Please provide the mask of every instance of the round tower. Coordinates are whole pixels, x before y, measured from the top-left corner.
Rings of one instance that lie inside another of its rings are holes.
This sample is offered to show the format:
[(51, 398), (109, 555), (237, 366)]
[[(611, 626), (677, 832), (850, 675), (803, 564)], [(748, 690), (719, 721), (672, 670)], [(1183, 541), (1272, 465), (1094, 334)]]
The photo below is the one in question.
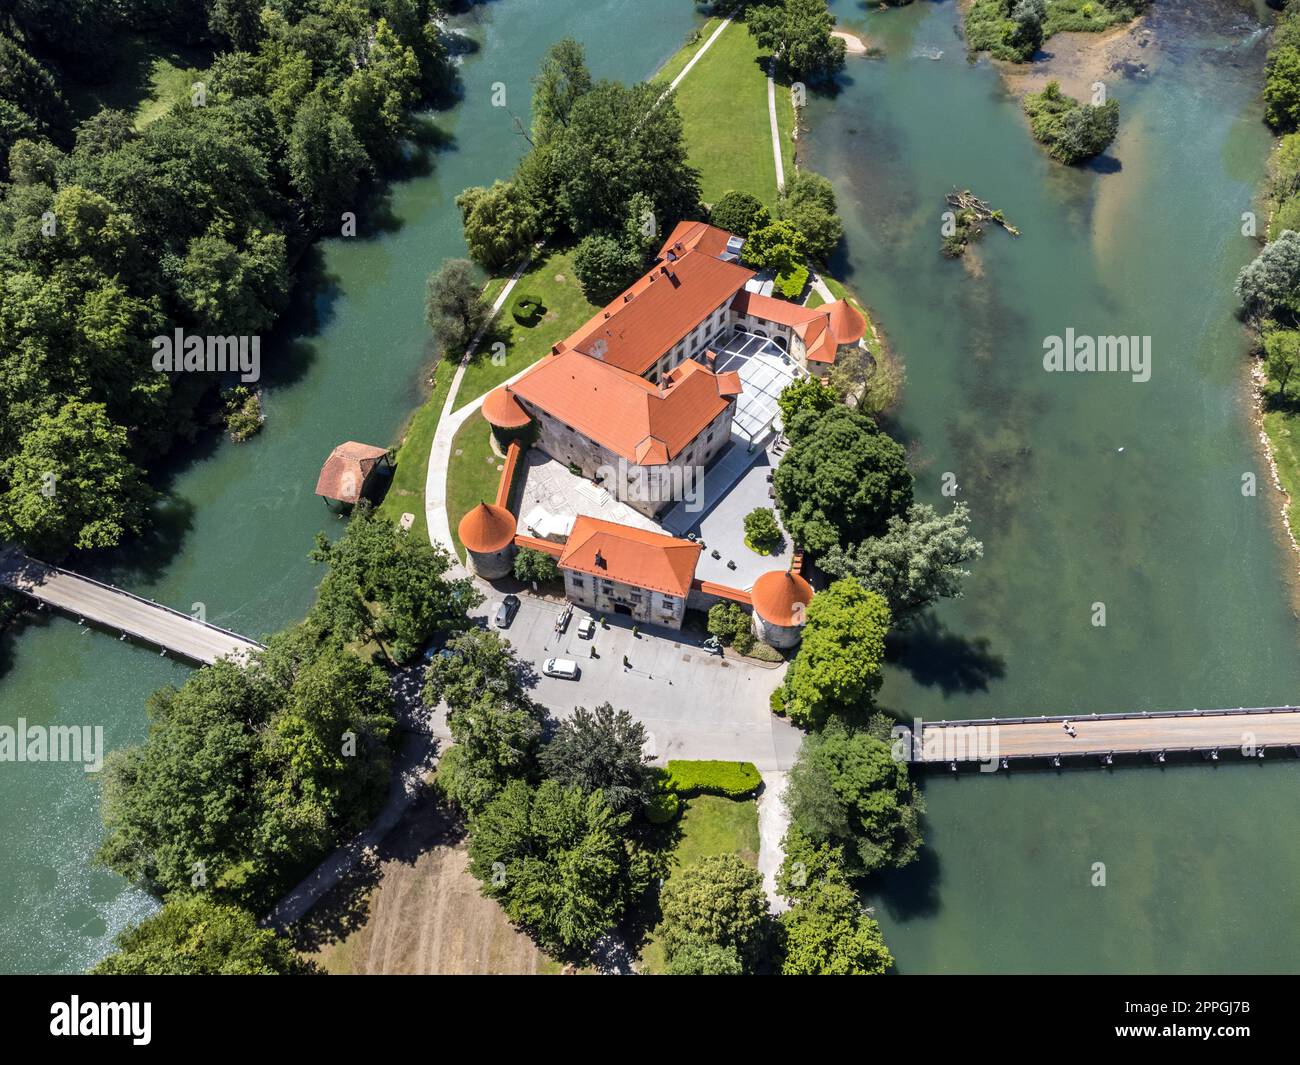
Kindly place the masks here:
[(757, 638), (777, 649), (794, 648), (800, 642), (805, 608), (813, 597), (813, 588), (803, 577), (790, 571), (783, 570), (764, 573), (755, 582), (751, 590), (753, 628)]
[(514, 516), (506, 508), (482, 502), (461, 519), (458, 528), (458, 535), (466, 550), (470, 568), (478, 575), (489, 580), (503, 577), (511, 572), (515, 550), (514, 539), (516, 529)]

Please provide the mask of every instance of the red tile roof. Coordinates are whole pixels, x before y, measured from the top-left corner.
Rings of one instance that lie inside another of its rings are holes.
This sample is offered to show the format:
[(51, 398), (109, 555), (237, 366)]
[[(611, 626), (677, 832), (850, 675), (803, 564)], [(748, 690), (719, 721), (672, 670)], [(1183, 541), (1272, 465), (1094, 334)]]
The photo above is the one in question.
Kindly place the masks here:
[(825, 307), (829, 315), (830, 327), (837, 345), (853, 344), (862, 339), (866, 329), (866, 318), (845, 300), (836, 300)]
[(493, 426), (503, 429), (515, 429), (524, 427), (529, 423), (530, 417), (504, 387), (492, 391), (484, 398), (482, 409), (483, 416)]
[(630, 585), (684, 598), (689, 592), (701, 546), (697, 543), (581, 515), (576, 519), (559, 561), (560, 567)]
[(716, 309), (729, 301), (755, 273), (737, 264), (722, 261), (702, 251), (689, 250), (674, 263), (660, 263), (558, 346), (555, 350), (575, 349), (637, 375), (647, 372), (661, 356), (701, 324)]
[(824, 310), (817, 308), (810, 308), (784, 300), (747, 291), (742, 291), (736, 295), (731, 304), (732, 308), (741, 314), (749, 314), (762, 319), (790, 327), (800, 326), (825, 316)]
[(803, 577), (789, 571), (781, 570), (764, 573), (755, 582), (750, 591), (754, 611), (765, 621), (780, 626), (798, 625), (803, 623), (803, 609), (813, 598), (813, 588)]
[(723, 598), (748, 606), (752, 606), (751, 596), (749, 592), (713, 582), (696, 579), (692, 583), (692, 589), (714, 597)]
[(562, 553), (565, 545), (548, 540), (521, 534), (517, 534), (514, 538), (514, 542), (518, 547), (530, 549), (548, 554), (558, 559)]
[(335, 447), (321, 469), (315, 491), (316, 495), (346, 503), (356, 503), (360, 498), (366, 479), (380, 461), (386, 457), (386, 449), (351, 441)]
[(509, 388), (517, 398), (550, 414), (628, 461), (642, 465), (661, 465), (677, 457), (727, 406), (737, 382), (719, 377), (690, 359), (667, 376), (663, 387), (570, 349), (544, 359)]
[(679, 257), (689, 250), (697, 250), (716, 258), (727, 254), (727, 245), (733, 235), (727, 231), (700, 221), (684, 220), (679, 222), (659, 251), (657, 258), (663, 260), (671, 250)]
[(458, 535), (462, 543), (468, 551), (487, 553), (499, 551), (514, 540), (516, 531), (515, 519), (511, 512), (503, 507), (482, 502), (462, 517), (458, 526)]

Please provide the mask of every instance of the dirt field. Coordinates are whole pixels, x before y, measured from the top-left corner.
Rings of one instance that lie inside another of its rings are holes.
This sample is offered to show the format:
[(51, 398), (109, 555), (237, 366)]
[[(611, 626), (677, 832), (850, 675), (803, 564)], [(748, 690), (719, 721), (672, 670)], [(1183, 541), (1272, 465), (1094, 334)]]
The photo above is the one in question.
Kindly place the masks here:
[(467, 870), (467, 855), (460, 830), (432, 799), (423, 799), (413, 807), (386, 840), (372, 862), (324, 898), (297, 930), (298, 949), (328, 972), (339, 974), (532, 974), (557, 972), (560, 968), (508, 922), (496, 903), (480, 895), (479, 884)]

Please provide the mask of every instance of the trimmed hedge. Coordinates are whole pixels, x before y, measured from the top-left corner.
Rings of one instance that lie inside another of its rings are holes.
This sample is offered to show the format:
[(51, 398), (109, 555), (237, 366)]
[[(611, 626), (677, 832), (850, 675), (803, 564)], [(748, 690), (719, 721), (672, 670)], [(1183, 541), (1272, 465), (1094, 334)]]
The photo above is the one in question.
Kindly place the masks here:
[(667, 762), (668, 786), (679, 795), (711, 794), (732, 798), (742, 798), (754, 794), (761, 782), (760, 774), (753, 763), (747, 762), (704, 760), (697, 761), (671, 760)]
[(513, 300), (511, 312), (515, 320), (520, 324), (529, 327), (536, 325), (544, 315), (545, 309), (540, 298), (530, 294), (521, 294)]

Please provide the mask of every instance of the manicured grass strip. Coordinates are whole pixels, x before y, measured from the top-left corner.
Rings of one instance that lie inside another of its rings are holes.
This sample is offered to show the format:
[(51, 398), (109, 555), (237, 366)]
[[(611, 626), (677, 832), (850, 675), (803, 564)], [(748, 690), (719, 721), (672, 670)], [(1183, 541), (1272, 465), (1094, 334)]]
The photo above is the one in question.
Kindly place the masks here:
[[(682, 115), (690, 162), (701, 171), (702, 197), (707, 203), (715, 203), (727, 190), (745, 191), (772, 205), (776, 200), (776, 176), (772, 150), (766, 90), (766, 53), (761, 51), (744, 24), (732, 23), (694, 67), (676, 91), (677, 106)], [(792, 128), (788, 89), (778, 86), (778, 120), (785, 111), (785, 119)], [(793, 165), (793, 153), (786, 168)]]
[(490, 427), (478, 411), (469, 416), (453, 438), (447, 473), (447, 510), (453, 540), (459, 557), (464, 561), (465, 551), (458, 534), (458, 523), (466, 513), (481, 502), (494, 503), (501, 474), (498, 467), (504, 465), (504, 460), (497, 457), (492, 450), (490, 440)]
[(396, 525), (404, 512), (410, 512), (416, 517), (410, 533), (428, 541), (428, 531), (425, 510), (425, 489), (432, 442), (455, 371), (455, 364), (443, 361), (436, 366), (434, 388), (423, 404), (414, 411), (403, 430), (395, 461), (393, 480), (383, 501), (377, 509), (379, 514)]
[[(599, 310), (584, 296), (573, 269), (570, 252), (549, 251), (522, 276), (465, 373), (454, 404), (458, 408), (494, 388), (548, 353), (553, 344), (569, 335)], [(526, 327), (516, 322), (511, 314), (511, 304), (521, 293), (540, 297), (545, 311), (543, 318), (536, 326)], [(493, 281), (487, 287), (484, 297), (493, 301), (504, 283)], [(498, 342), (505, 344), (503, 354), (493, 347)]]
[(676, 868), (684, 868), (710, 856), (736, 852), (751, 866), (757, 866), (759, 839), (757, 807), (752, 799), (734, 800), (719, 796), (700, 795), (691, 799), (686, 804), (681, 823), (682, 838), (675, 850)]
[(689, 44), (685, 46), (670, 58), (661, 69), (654, 74), (650, 80), (656, 83), (662, 83), (665, 87), (680, 74), (690, 60), (704, 45), (715, 31), (722, 20), (721, 18), (711, 18), (698, 32), (698, 36)]

